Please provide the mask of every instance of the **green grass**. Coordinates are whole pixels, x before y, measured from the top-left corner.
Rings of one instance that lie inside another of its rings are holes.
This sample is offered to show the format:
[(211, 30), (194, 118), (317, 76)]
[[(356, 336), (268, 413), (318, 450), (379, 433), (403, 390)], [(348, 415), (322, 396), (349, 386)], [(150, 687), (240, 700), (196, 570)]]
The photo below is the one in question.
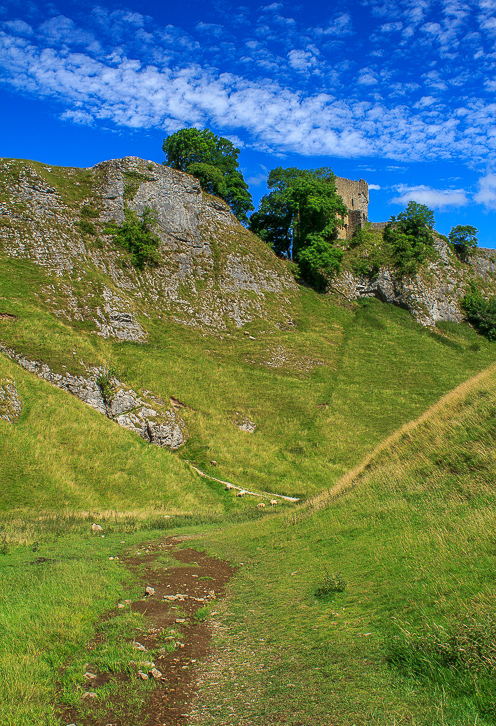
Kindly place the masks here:
[[(459, 725), (496, 723), (494, 688), (496, 669), (494, 657), (494, 547), (496, 459), (494, 455), (496, 396), (496, 376), (494, 368), (474, 384), (465, 386), (414, 428), (407, 428), (351, 480), (352, 490), (330, 501), (322, 508), (303, 507), (299, 517), (289, 513), (262, 523), (254, 530), (243, 526), (206, 537), (209, 550), (243, 564), (231, 585), (231, 600), (224, 608), (217, 667), (209, 672), (201, 694), (203, 724), (223, 723), (222, 717), (234, 725), (250, 717), (255, 723), (373, 724)], [(315, 592), (329, 573), (340, 573), (347, 586), (330, 599), (315, 597)], [(216, 690), (209, 686), (209, 678), (221, 684)]]
[[(24, 544), (12, 545), (8, 554), (0, 555), (0, 616), (2, 626), (0, 630), (0, 697), (2, 704), (0, 711), (0, 725), (22, 724), (26, 726), (57, 723), (56, 703), (75, 704), (80, 700), (85, 664), (89, 663), (102, 672), (128, 669), (128, 660), (133, 657), (129, 642), (140, 623), (129, 611), (98, 627), (99, 645), (92, 645), (96, 622), (103, 613), (114, 608), (118, 600), (138, 595), (129, 575), (116, 560), (108, 560), (125, 548), (120, 542), (124, 535), (128, 547), (138, 538), (127, 531), (126, 525), (106, 529), (106, 538), (92, 536), (89, 523), (80, 523), (75, 527), (65, 521), (72, 534), (62, 533), (65, 523), (60, 520), (61, 530), (53, 529), (47, 521), (42, 531), (38, 531), (38, 550), (32, 553), (33, 539)], [(26, 536), (26, 530), (16, 532), (19, 540)], [(38, 564), (34, 562), (40, 555), (48, 561)]]
[[(221, 656), (208, 674), (202, 697), (202, 724), (238, 724), (249, 718), (259, 724), (399, 724), (467, 726), (493, 724), (491, 645), (484, 633), (493, 633), (494, 507), (494, 420), (496, 389), (491, 377), (439, 407), (433, 418), (388, 440), (400, 426), (416, 418), (449, 391), (493, 362), (495, 346), (465, 325), (440, 324), (436, 330), (424, 330), (406, 311), (371, 300), (352, 305), (305, 288), (258, 297), (248, 290), (243, 299), (260, 301), (260, 316), (239, 329), (225, 315), (226, 329), (211, 332), (176, 323), (160, 294), (154, 300), (136, 272), (119, 272), (143, 290), (143, 298), (122, 289), (87, 254), (61, 279), (31, 261), (1, 256), (0, 261), (0, 310), (18, 317), (0, 320), (0, 341), (31, 358), (46, 362), (58, 373), (86, 374), (87, 365), (118, 369), (120, 380), (140, 394), (145, 388), (168, 403), (172, 395), (186, 405), (179, 411), (188, 431), (188, 443), (174, 454), (151, 445), (0, 355), (0, 378), (15, 381), (23, 406), (19, 422), (0, 421), (0, 655), (2, 668), (0, 726), (53, 725), (56, 699), (75, 702), (81, 666), (93, 659), (100, 669), (115, 669), (129, 657), (121, 635), (133, 627), (127, 612), (100, 634), (108, 649), (86, 656), (99, 616), (121, 599), (123, 571), (107, 558), (126, 545), (182, 530), (205, 533), (200, 545), (240, 564), (229, 604), (215, 603), (222, 620), (217, 643)], [(178, 293), (194, 307), (202, 296), (214, 290), (220, 306), (232, 302), (219, 286), (231, 253), (274, 273), (282, 264), (242, 228), (215, 233), (213, 278), (182, 286)], [(97, 179), (91, 171), (51, 168), (33, 162), (29, 167), (58, 190), (69, 214), (98, 227)], [(95, 309), (104, 305), (104, 286), (121, 296), (147, 333), (147, 343), (118, 342), (96, 336)], [(283, 503), (264, 515), (251, 497), (237, 498), (220, 483), (197, 476), (188, 461), (212, 476), (251, 489), (301, 497), (301, 507)], [(24, 162), (4, 161), (0, 200), (10, 198), (6, 190), (19, 179)], [(21, 203), (13, 211), (11, 223), (29, 237), (29, 211)], [(90, 538), (89, 527), (96, 517), (105, 524), (106, 538)], [(43, 542), (39, 553), (53, 562), (30, 566), (34, 541)], [(127, 695), (131, 717), (139, 722), (139, 702)], [(243, 432), (236, 425), (245, 419), (256, 423), (255, 433)], [(379, 446), (366, 467), (344, 477)], [(131, 197), (141, 177), (128, 178)], [(103, 258), (106, 245), (94, 242)]]

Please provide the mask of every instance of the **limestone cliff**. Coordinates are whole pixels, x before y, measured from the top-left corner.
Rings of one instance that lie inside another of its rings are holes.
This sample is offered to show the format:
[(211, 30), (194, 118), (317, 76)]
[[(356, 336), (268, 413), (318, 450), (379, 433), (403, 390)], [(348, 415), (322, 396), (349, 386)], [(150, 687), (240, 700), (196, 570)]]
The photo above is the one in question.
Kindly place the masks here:
[(441, 321), (463, 322), (464, 316), (460, 304), (467, 290), (469, 283), (473, 281), (488, 295), (496, 295), (496, 250), (478, 249), (470, 262), (461, 262), (449, 244), (439, 237), (435, 237), (436, 256), (412, 278), (401, 278), (392, 267), (382, 266), (376, 275), (356, 275), (348, 268), (332, 283), (331, 288), (351, 301), (364, 297), (375, 297), (383, 301), (397, 305), (409, 310), (417, 322), (425, 326), (432, 326)]
[[(40, 163), (6, 159), (0, 161), (0, 243), (2, 251), (9, 256), (30, 259), (54, 273), (52, 282), (42, 292), (57, 314), (92, 325), (99, 335), (125, 340), (145, 341), (147, 334), (147, 317), (151, 314), (186, 325), (223, 334), (256, 318), (270, 317), (276, 324), (287, 321), (291, 297), (297, 288), (285, 265), (272, 255), (269, 249), (238, 222), (224, 202), (202, 192), (196, 178), (153, 162), (128, 158), (103, 162), (89, 169), (51, 167)], [(160, 243), (160, 265), (139, 272), (131, 265), (127, 254), (115, 247), (104, 228), (110, 220), (123, 222), (125, 205), (140, 214), (148, 206), (157, 212)]]

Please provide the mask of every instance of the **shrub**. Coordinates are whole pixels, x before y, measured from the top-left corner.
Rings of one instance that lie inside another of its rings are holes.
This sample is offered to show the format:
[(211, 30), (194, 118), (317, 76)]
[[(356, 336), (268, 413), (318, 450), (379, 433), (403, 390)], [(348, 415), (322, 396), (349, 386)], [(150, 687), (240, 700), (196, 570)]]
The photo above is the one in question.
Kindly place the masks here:
[(456, 253), (462, 261), (467, 262), (469, 261), (470, 257), (474, 255), (478, 240), (477, 239), (478, 230), (474, 227), (469, 225), (457, 225), (451, 229), (449, 236), (449, 240), (453, 246)]
[(157, 219), (156, 212), (147, 206), (139, 218), (138, 213), (128, 209), (125, 210), (125, 220), (119, 227), (115, 223), (107, 226), (104, 232), (113, 236), (114, 243), (131, 253), (131, 262), (137, 269), (142, 270), (146, 264), (154, 266), (158, 265), (160, 261), (158, 250), (160, 240), (153, 230), (157, 225)]
[(478, 290), (472, 287), (471, 292), (464, 296), (461, 302), (462, 307), (465, 312), (467, 319), (475, 328), (480, 333), (492, 341), (496, 339), (496, 298), (492, 297), (488, 299), (484, 299)]
[(352, 259), (351, 260), (351, 268), (354, 273), (359, 276), (365, 276), (376, 277), (381, 267), (390, 262), (390, 256), (388, 246), (384, 243), (381, 232), (373, 231), (366, 226), (356, 231), (350, 243)]
[(82, 219), (79, 223), (80, 230), (84, 234), (96, 235), (97, 231), (94, 224), (87, 219)]
[(103, 398), (106, 404), (110, 404), (114, 397), (114, 391), (110, 379), (106, 373), (103, 373), (97, 377), (96, 382), (99, 388)]
[(334, 575), (327, 574), (322, 584), (318, 586), (314, 592), (314, 596), (320, 599), (327, 599), (338, 593), (344, 592), (346, 588), (346, 583), (338, 572)]

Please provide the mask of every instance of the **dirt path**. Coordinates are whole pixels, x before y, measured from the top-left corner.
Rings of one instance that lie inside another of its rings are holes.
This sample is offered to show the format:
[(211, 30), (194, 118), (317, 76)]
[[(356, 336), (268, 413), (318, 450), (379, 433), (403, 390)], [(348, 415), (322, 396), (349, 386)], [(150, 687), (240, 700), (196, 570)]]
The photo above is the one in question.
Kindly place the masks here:
[[(194, 618), (197, 611), (209, 605), (215, 607), (214, 601), (223, 596), (225, 586), (235, 570), (228, 563), (208, 556), (191, 548), (177, 549), (184, 539), (171, 537), (161, 542), (144, 544), (139, 549), (140, 555), (122, 557), (121, 561), (133, 572), (145, 591), (146, 586), (154, 588), (155, 593), (130, 603), (133, 611), (144, 614), (146, 625), (136, 637), (136, 642), (146, 650), (136, 650), (135, 662), (150, 660), (162, 675), (155, 679), (155, 687), (143, 696), (145, 701), (138, 718), (117, 716), (119, 710), (117, 700), (114, 714), (109, 703), (104, 716), (98, 715), (98, 699), (95, 699), (95, 709), (88, 708), (88, 701), (80, 712), (76, 709), (61, 709), (61, 717), (65, 723), (80, 726), (175, 726), (186, 723), (191, 701), (195, 694), (198, 665), (209, 653), (211, 634), (208, 622)], [(98, 687), (112, 680), (122, 683), (140, 679), (138, 666), (132, 674), (97, 674), (97, 680), (86, 686), (86, 691), (98, 694)], [(182, 565), (157, 567), (156, 559), (165, 554), (176, 559)], [(150, 665), (141, 669), (146, 676), (152, 670)], [(165, 652), (175, 646), (173, 651)]]
[(190, 462), (187, 462), (192, 469), (201, 476), (225, 485), (234, 490), (242, 491), (246, 494), (262, 498), (272, 498), (270, 499), (278, 498), (286, 501), (295, 502), (301, 501), (299, 498), (262, 491), (263, 492), (255, 492), (233, 484), (227, 481), (221, 480), (203, 472)]

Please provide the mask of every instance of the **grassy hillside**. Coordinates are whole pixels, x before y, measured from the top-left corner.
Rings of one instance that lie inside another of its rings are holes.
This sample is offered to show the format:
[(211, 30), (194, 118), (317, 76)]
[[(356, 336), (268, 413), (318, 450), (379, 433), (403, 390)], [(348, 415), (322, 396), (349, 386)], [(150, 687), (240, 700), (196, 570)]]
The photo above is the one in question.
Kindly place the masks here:
[[(494, 613), (495, 441), (496, 373), (493, 367), (477, 379), (461, 386), (416, 425), (406, 428), (351, 481), (351, 488), (316, 512), (309, 506), (260, 524), (255, 530), (245, 525), (201, 540), (210, 550), (243, 563), (232, 587), (232, 599), (225, 609), (218, 639), (220, 651), (215, 662), (206, 671), (199, 700), (202, 724), (252, 723), (377, 724), (495, 724), (496, 720), (494, 635), (496, 624)], [(317, 589), (327, 585), (328, 597), (316, 596)], [(333, 591), (341, 580), (346, 584), (343, 592)], [(209, 685), (214, 680), (221, 685), (215, 690)]]
[[(369, 723), (466, 726), (496, 724), (494, 633), (494, 417), (496, 402), (495, 346), (466, 325), (442, 324), (430, 330), (416, 324), (408, 311), (370, 299), (357, 303), (290, 284), (277, 293), (277, 280), (288, 273), (260, 242), (239, 229), (210, 240), (212, 279), (202, 272), (177, 288), (177, 300), (146, 286), (169, 276), (167, 267), (140, 276), (122, 262), (107, 240), (82, 238), (80, 217), (104, 177), (85, 171), (8, 163), (0, 190), (0, 202), (12, 204), (9, 184), (42, 182), (58, 190), (66, 219), (58, 222), (68, 259), (82, 263), (61, 271), (35, 259), (38, 245), (47, 259), (59, 255), (59, 239), (41, 239), (35, 210), (20, 202), (3, 228), (8, 244), (0, 254), (0, 315), (0, 343), (32, 359), (46, 362), (55, 373), (87, 376), (89, 367), (112, 367), (120, 381), (141, 396), (146, 390), (162, 401), (179, 400), (187, 434), (187, 444), (173, 452), (154, 446), (0, 354), (0, 381), (14, 381), (23, 407), (18, 421), (0, 420), (0, 619), (1, 702), (11, 704), (0, 716), (0, 726), (51, 726), (56, 722), (59, 674), (69, 658), (82, 665), (98, 620), (134, 587), (131, 579), (117, 571), (113, 557), (147, 538), (159, 538), (166, 531), (195, 533), (199, 545), (239, 565), (230, 602), (219, 605), (216, 658), (205, 669), (194, 724), (348, 725)], [(94, 310), (105, 307), (104, 289), (118, 296), (145, 332), (141, 342), (99, 337)], [(237, 325), (230, 317), (224, 327), (194, 325), (207, 293), (237, 314), (249, 300), (260, 314)], [(237, 498), (220, 483), (197, 475), (190, 463), (212, 476), (253, 490), (300, 497), (300, 504), (281, 503), (268, 517), (256, 509), (256, 497)], [(244, 277), (269, 260), (273, 290), (255, 291)], [(252, 268), (241, 268), (242, 294), (226, 288), (226, 271), (250, 255)], [(130, 659), (120, 637), (131, 624), (123, 620), (107, 642), (119, 663)], [(96, 517), (106, 525), (105, 538), (91, 537), (89, 526)], [(31, 567), (33, 546), (48, 567)], [(125, 191), (129, 199), (140, 189), (139, 174)], [(79, 675), (68, 674), (67, 693), (74, 693)], [(256, 426), (253, 432), (239, 429), (246, 421)]]
[[(38, 292), (50, 277), (32, 262), (0, 259), (0, 299), (2, 309), (18, 318), (1, 320), (0, 341), (27, 356), (47, 362), (56, 372), (84, 373), (81, 362), (88, 366), (114, 366), (121, 380), (138, 391), (146, 389), (167, 400), (172, 394), (188, 406), (181, 412), (190, 434), (187, 444), (175, 454), (153, 448), (64, 393), (38, 381), (2, 357), (2, 366), (21, 384), (24, 412), (18, 425), (2, 424), (9, 453), (0, 469), (2, 508), (141, 509), (165, 507), (183, 511), (232, 507), (232, 499), (218, 486), (201, 481), (180, 460), (188, 459), (208, 473), (249, 488), (308, 498), (327, 488), (403, 422), (414, 418), (449, 389), (488, 364), (493, 358), (493, 346), (464, 326), (451, 325), (434, 334), (414, 323), (406, 311), (371, 300), (356, 306), (346, 306), (303, 287), (293, 311), (295, 324), (282, 331), (270, 320), (256, 321), (228, 337), (210, 336), (156, 319), (149, 320), (149, 341), (145, 344), (105, 340), (78, 325), (53, 314)], [(235, 424), (247, 419), (257, 426), (253, 434), (239, 430)], [(23, 472), (21, 492), (17, 472)]]

